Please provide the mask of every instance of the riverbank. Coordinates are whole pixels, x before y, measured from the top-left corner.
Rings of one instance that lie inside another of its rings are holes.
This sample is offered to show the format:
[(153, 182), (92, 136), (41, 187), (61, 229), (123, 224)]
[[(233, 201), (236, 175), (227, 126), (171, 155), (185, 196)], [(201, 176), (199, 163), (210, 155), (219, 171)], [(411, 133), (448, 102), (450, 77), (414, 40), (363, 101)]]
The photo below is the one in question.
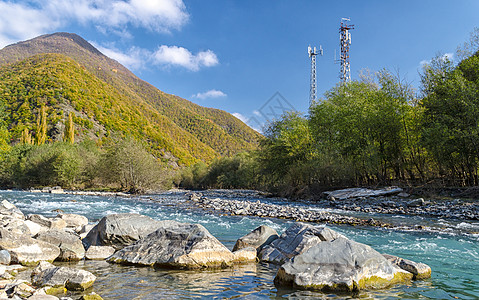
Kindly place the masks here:
[(466, 200), (426, 200), (405, 194), (374, 197), (356, 197), (341, 200), (334, 198), (304, 201), (292, 201), (282, 198), (267, 198), (263, 192), (244, 190), (207, 190), (185, 192), (193, 207), (212, 213), (232, 215), (283, 219), (306, 222), (333, 224), (344, 224), (354, 226), (365, 226), (407, 231), (444, 233), (479, 234), (479, 229), (475, 224), (463, 223), (477, 221), (479, 216), (479, 208), (477, 203)]

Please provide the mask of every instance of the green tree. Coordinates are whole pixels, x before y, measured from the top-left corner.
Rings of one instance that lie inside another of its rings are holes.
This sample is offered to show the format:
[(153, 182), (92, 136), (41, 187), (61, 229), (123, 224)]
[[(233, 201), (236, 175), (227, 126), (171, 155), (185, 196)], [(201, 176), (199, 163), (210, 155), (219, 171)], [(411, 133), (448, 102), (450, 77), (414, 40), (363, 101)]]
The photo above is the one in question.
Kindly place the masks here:
[(64, 138), (65, 136), (65, 141), (71, 144), (75, 143), (74, 142), (74, 134), (75, 134), (73, 118), (73, 114), (71, 111), (68, 116), (68, 121), (66, 122), (65, 129)]
[(440, 56), (432, 60), (431, 64), (425, 66), (422, 75), (422, 82), (424, 97), (421, 104), (424, 109), (424, 115), (422, 125), (422, 143), (431, 154), (437, 165), (439, 174), (454, 178), (460, 179), (463, 185), (475, 185), (479, 184), (477, 171), (479, 159), (479, 53), (476, 54), (460, 62), (455, 68), (450, 60)]
[(282, 116), (282, 118), (271, 123), (265, 131), (265, 138), (260, 141), (260, 149), (258, 152), (258, 163), (266, 185), (279, 187), (287, 183), (292, 186), (297, 186), (303, 184), (302, 179), (290, 172), (295, 168), (300, 166), (313, 157), (313, 145), (310, 130), (307, 119), (303, 117), (297, 112), (289, 112)]
[(106, 183), (114, 184), (118, 185), (121, 189), (133, 193), (140, 193), (152, 189), (156, 189), (165, 183), (166, 173), (165, 167), (160, 164), (160, 160), (154, 157), (138, 142), (131, 138), (120, 140), (116, 139), (111, 141), (106, 147), (106, 151), (101, 160), (101, 171), (100, 175)]
[(388, 183), (392, 178), (402, 179), (406, 177), (404, 170), (409, 169), (409, 175), (416, 173), (408, 166), (412, 163), (408, 156), (411, 152), (406, 148), (414, 140), (410, 129), (414, 120), (411, 116), (414, 109), (413, 103), (413, 90), (388, 71), (384, 70), (377, 73), (375, 78), (368, 78), (364, 80), (340, 84), (326, 93), (326, 99), (310, 109), (310, 126), (317, 152), (321, 158), (322, 163), (328, 165), (339, 164), (345, 166), (339, 168), (338, 174), (345, 175), (344, 170), (349, 169), (349, 173), (354, 177), (355, 184)]

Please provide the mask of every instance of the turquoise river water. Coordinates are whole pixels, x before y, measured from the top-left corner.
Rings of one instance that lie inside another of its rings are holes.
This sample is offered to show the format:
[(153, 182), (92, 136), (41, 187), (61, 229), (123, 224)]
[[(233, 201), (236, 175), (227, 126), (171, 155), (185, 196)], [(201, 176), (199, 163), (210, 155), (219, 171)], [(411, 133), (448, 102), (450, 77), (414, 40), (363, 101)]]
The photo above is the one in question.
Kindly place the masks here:
[[(431, 279), (398, 286), (386, 290), (372, 291), (362, 291), (358, 298), (369, 299), (479, 299), (479, 222), (448, 221), (414, 217), (394, 216), (382, 216), (386, 221), (404, 223), (425, 224), (442, 229), (434, 232), (404, 231), (398, 230), (333, 225), (332, 228), (342, 233), (351, 239), (370, 245), (381, 253), (391, 254), (429, 264), (433, 271)], [(206, 299), (350, 299), (350, 296), (301, 291), (275, 287), (273, 280), (278, 266), (263, 264), (246, 265), (218, 271), (183, 271), (156, 269), (147, 267), (119, 266), (104, 262), (82, 261), (75, 266), (91, 271), (98, 277), (93, 289), (105, 299), (189, 299), (193, 298)], [(6, 199), (14, 204), (26, 214), (35, 213), (54, 217), (59, 209), (67, 213), (76, 213), (86, 216), (93, 224), (107, 214), (129, 212), (140, 213), (159, 220), (173, 219), (181, 222), (200, 223), (229, 248), (232, 248), (236, 240), (261, 224), (265, 224), (275, 228), (280, 234), (294, 221), (241, 216), (226, 216), (215, 213), (202, 211), (191, 206), (183, 192), (169, 192), (162, 194), (131, 198), (45, 194), (11, 191), (1, 191), (0, 200)], [(288, 205), (303, 205), (290, 202), (252, 197), (245, 200), (274, 201)]]

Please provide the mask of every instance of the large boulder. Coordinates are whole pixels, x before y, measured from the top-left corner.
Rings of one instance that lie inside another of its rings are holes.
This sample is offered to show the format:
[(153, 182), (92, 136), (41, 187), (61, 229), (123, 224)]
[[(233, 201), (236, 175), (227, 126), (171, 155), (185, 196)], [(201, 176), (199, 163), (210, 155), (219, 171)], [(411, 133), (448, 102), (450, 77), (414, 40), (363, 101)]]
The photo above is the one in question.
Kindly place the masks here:
[(255, 248), (258, 252), (262, 250), (265, 246), (270, 244), (273, 241), (279, 237), (278, 233), (274, 229), (270, 227), (265, 225), (260, 226), (244, 236), (238, 239), (233, 248), (233, 252), (245, 248), (251, 247)]
[(82, 241), (87, 249), (92, 245), (99, 246), (111, 246), (118, 250), (124, 247), (132, 244), (141, 238), (151, 233), (160, 227), (162, 221), (157, 221), (149, 217), (142, 215), (130, 213), (125, 213), (121, 214), (114, 214), (103, 217), (99, 222), (88, 234)]
[(400, 268), (413, 274), (413, 279), (415, 280), (426, 279), (431, 277), (431, 268), (427, 265), (423, 263), (419, 263), (409, 260), (398, 257), (393, 255), (383, 254), (384, 257), (393, 264)]
[(332, 191), (328, 191), (323, 193), (328, 199), (343, 200), (362, 197), (373, 197), (386, 196), (395, 195), (403, 191), (400, 187), (390, 186), (392, 187), (387, 187), (380, 189), (355, 188), (350, 188)]
[(66, 228), (69, 228), (74, 230), (75, 232), (80, 233), (83, 227), (88, 224), (88, 219), (84, 216), (76, 214), (70, 214), (62, 213), (57, 215), (57, 219), (58, 217), (66, 222)]
[(235, 260), (235, 255), (230, 251), (205, 229), (202, 225), (194, 224), (181, 223), (174, 221), (162, 221), (164, 222), (162, 227), (130, 246), (124, 248), (116, 253), (108, 259), (109, 262), (163, 267), (185, 269), (212, 268), (220, 268), (230, 266)]
[(277, 239), (270, 244), (264, 247), (259, 253), (259, 257), (261, 261), (278, 264), (281, 264), (287, 261), (293, 257), (304, 252), (313, 246), (324, 241), (330, 241), (340, 237), (344, 237), (344, 236), (324, 226), (316, 226), (300, 223), (296, 223), (289, 228)]
[(61, 261), (77, 261), (83, 259), (85, 255), (85, 250), (79, 236), (69, 232), (53, 229), (43, 232), (39, 233), (36, 237), (36, 239), (50, 243), (59, 247), (61, 252), (57, 259)]
[(32, 283), (38, 287), (50, 286), (55, 287), (64, 287), (71, 291), (84, 290), (92, 286), (97, 277), (85, 270), (69, 268), (70, 267), (56, 267), (53, 265), (48, 263), (42, 262), (32, 271)]
[(34, 239), (27, 235), (19, 235), (13, 234), (3, 229), (0, 229), (0, 249), (6, 250), (10, 253), (12, 263), (19, 263), (23, 265), (35, 265), (40, 261), (47, 261), (51, 262), (57, 258), (60, 254), (60, 250), (59, 247), (44, 241)]
[(330, 241), (324, 241), (313, 246), (303, 253), (296, 256), (286, 263), (281, 266), (274, 280), (277, 285), (288, 286), (303, 289), (317, 290), (327, 292), (354, 292), (364, 289), (371, 289), (384, 288), (396, 283), (406, 282), (412, 279), (412, 274), (401, 269), (395, 266), (376, 251), (369, 246), (341, 237)]

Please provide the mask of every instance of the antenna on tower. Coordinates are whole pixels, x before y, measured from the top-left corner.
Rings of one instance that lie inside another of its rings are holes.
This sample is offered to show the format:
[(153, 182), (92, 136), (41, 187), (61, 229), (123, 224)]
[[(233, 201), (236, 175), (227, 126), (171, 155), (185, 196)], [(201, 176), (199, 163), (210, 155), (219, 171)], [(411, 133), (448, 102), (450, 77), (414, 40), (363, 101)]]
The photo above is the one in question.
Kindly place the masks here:
[(316, 75), (316, 56), (319, 55), (323, 56), (323, 50), (321, 44), (319, 47), (319, 53), (316, 47), (314, 47), (308, 46), (308, 54), (311, 60), (311, 64), (310, 83), (310, 101), (309, 105), (311, 106), (316, 99), (317, 86)]
[(340, 80), (343, 82), (347, 82), (351, 80), (350, 67), (349, 50), (351, 43), (351, 34), (348, 30), (354, 29), (354, 25), (347, 24), (351, 20), (348, 18), (341, 18), (340, 35)]

